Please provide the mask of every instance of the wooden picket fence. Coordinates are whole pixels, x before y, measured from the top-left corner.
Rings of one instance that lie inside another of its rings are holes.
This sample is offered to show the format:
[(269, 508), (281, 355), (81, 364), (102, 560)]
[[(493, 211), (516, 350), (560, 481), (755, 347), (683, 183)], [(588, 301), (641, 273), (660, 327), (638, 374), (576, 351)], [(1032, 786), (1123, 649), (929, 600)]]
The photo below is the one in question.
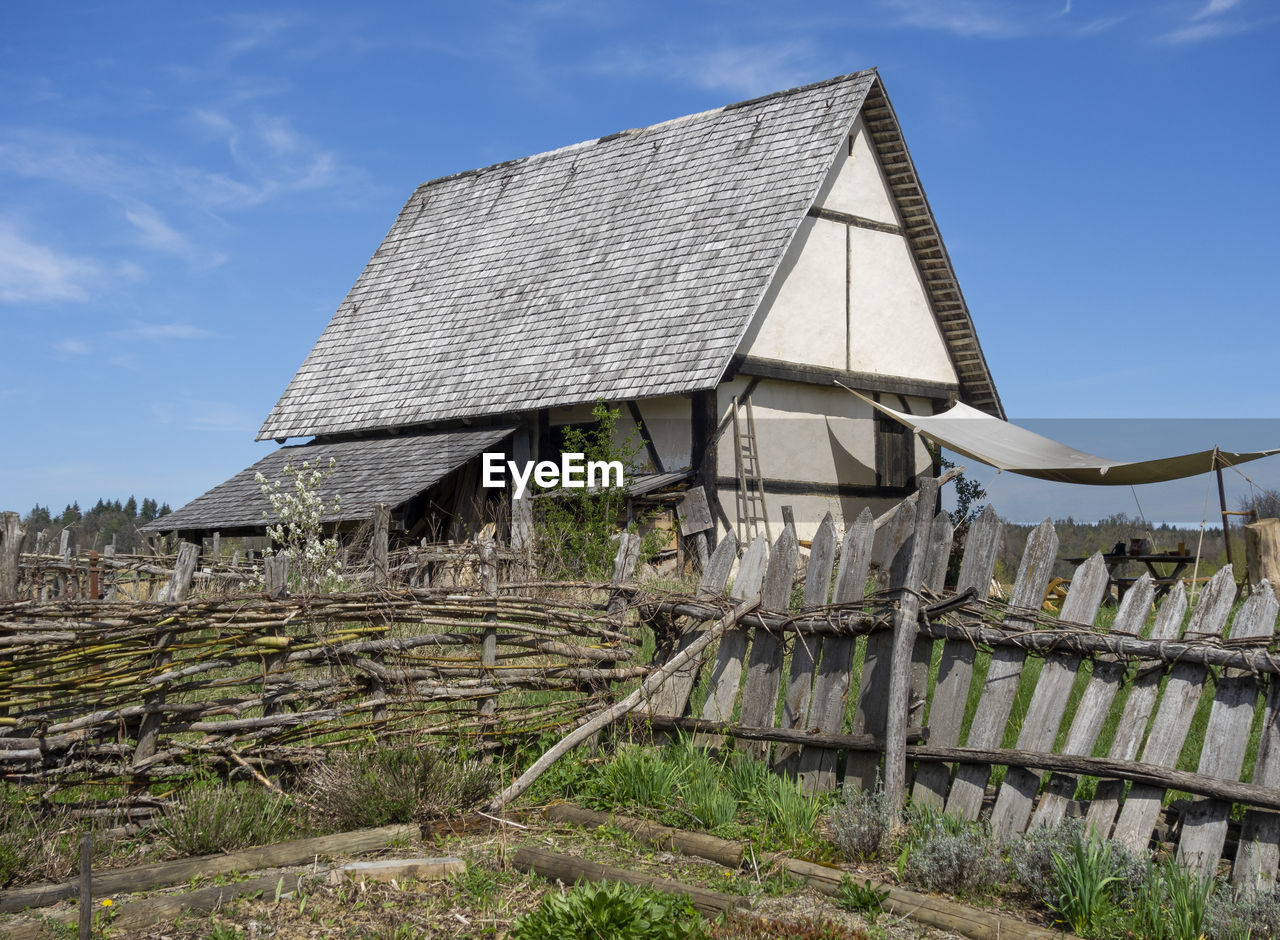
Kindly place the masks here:
[[(1153, 608), (1157, 590), (1148, 575), (1131, 586), (1108, 628), (1093, 625), (1109, 581), (1098, 554), (1077, 568), (1058, 618), (1041, 611), (1059, 545), (1047, 519), (1031, 535), (1007, 604), (987, 599), (1003, 526), (990, 507), (970, 525), (955, 586), (943, 591), (954, 533), (946, 513), (918, 512), (910, 499), (878, 524), (866, 510), (839, 541), (830, 515), (822, 522), (799, 578), (797, 539), (789, 526), (771, 547), (758, 538), (743, 551), (727, 597), (763, 603), (718, 645), (697, 714), (684, 718), (699, 675), (696, 664), (669, 681), (646, 705), (653, 727), (732, 733), (743, 747), (817, 792), (834, 788), (841, 753), (845, 786), (873, 787), (881, 779), (889, 792), (970, 820), (984, 819), (1000, 838), (1082, 814), (1091, 830), (1144, 850), (1158, 828), (1168, 790), (1192, 795), (1174, 830), (1160, 829), (1189, 867), (1208, 876), (1234, 847), (1233, 881), (1248, 886), (1273, 884), (1280, 858), (1280, 658), (1272, 654), (1278, 600), (1266, 584), (1234, 611), (1237, 588), (1227, 567), (1206, 585), (1189, 617), (1186, 591), (1179, 583)], [(731, 533), (717, 547), (705, 574), (702, 600), (666, 599), (653, 606), (667, 616), (687, 617), (676, 651), (693, 641), (726, 598), (712, 598), (723, 590), (739, 548)], [(1213, 700), (1195, 773), (1176, 771), (1197, 707), (1205, 695)], [(1027, 665), (1041, 662), (1025, 711), (1013, 708)], [(1093, 757), (1109, 715), (1115, 729), (1105, 756)], [(1074, 799), (1083, 776), (1099, 778), (1092, 800)], [(803, 580), (803, 600), (798, 613), (791, 604), (793, 584)], [(996, 766), (1008, 768), (998, 786), (989, 786)], [(1254, 764), (1244, 767), (1250, 740), (1257, 742)], [(921, 502), (931, 509), (935, 490), (927, 486)], [(1233, 806), (1244, 811), (1237, 833)], [(867, 594), (869, 574), (878, 590)]]

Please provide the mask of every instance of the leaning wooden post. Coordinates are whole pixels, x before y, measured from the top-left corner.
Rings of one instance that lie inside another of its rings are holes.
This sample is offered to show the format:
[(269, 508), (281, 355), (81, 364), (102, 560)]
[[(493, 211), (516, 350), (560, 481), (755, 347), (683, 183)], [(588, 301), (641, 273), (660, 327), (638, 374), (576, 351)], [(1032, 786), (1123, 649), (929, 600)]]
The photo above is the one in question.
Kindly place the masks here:
[(929, 538), (934, 514), (929, 511), (935, 503), (938, 485), (936, 479), (928, 477), (920, 481), (915, 527), (910, 547), (904, 546), (902, 550), (910, 552), (905, 574), (898, 591), (898, 609), (895, 614), (885, 733), (884, 792), (886, 799), (896, 812), (903, 804), (905, 795), (907, 734), (912, 653), (918, 631), (919, 593), (929, 549)]
[[(480, 558), (482, 592), (488, 597), (492, 598), (496, 608), (498, 592), (498, 570), (495, 544), (489, 540), (481, 540), (477, 545)], [(496, 665), (497, 637), (497, 630), (495, 626), (488, 626), (484, 631), (481, 650), (481, 667), (489, 676)], [(479, 716), (483, 719), (491, 719), (496, 712), (496, 697), (490, 696), (481, 700), (478, 709)], [(497, 622), (497, 612), (484, 614), (484, 620), (489, 623)]]
[[(162, 722), (161, 708), (166, 698), (166, 684), (160, 684), (154, 691), (144, 696), (143, 702), (146, 709), (139, 731), (133, 762), (135, 767), (156, 754), (158, 737)], [(188, 595), (200, 553), (200, 546), (182, 541), (179, 547), (173, 575), (163, 591), (164, 598), (171, 603), (183, 602)], [(151, 669), (159, 675), (167, 667), (171, 659), (170, 648), (177, 633), (171, 628), (160, 633), (157, 639)]]
[(20, 551), (24, 530), (20, 523), (20, 516), (17, 512), (7, 511), (0, 514), (0, 601), (16, 601), (17, 597)]
[[(515, 497), (513, 487), (510, 511), (511, 519), (510, 547), (517, 557), (517, 568), (519, 579), (530, 580), (536, 579), (536, 544), (537, 540), (533, 509), (533, 501), (527, 493), (520, 498)], [(529, 431), (523, 428), (516, 431), (512, 438), (512, 457), (517, 464), (531, 460)]]
[(370, 546), (371, 559), (373, 566), (373, 583), (378, 586), (387, 582), (389, 575), (389, 539), (390, 509), (386, 503), (376, 503), (372, 517), (373, 529)]
[(485, 810), (495, 812), (521, 795), (553, 764), (563, 755), (601, 730), (642, 705), (671, 677), (712, 643), (718, 640), (743, 617), (760, 605), (758, 596), (738, 605), (701, 636), (659, 669), (652, 672), (641, 682), (640, 687), (621, 702), (601, 710), (584, 720), (558, 743), (546, 752), (523, 774), (486, 805)]
[[(643, 539), (639, 534), (623, 532), (619, 538), (619, 546), (615, 558), (612, 581), (616, 585), (620, 585), (627, 581), (634, 573)], [(618, 589), (611, 593), (607, 605), (607, 612), (610, 618), (620, 621), (627, 608), (627, 595)]]

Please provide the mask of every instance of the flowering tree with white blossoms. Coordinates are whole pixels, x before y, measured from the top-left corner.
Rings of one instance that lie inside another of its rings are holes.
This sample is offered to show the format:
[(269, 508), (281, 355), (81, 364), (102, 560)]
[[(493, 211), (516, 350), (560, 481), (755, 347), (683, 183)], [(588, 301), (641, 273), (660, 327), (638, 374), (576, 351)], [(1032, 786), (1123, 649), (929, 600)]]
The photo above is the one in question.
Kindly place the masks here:
[[(269, 481), (260, 471), (254, 477), (277, 520), (265, 530), (273, 545), (265, 554), (286, 557), (289, 563), (290, 579), (301, 591), (335, 590), (343, 587), (342, 564), (338, 557), (339, 543), (335, 538), (322, 536), (321, 520), (324, 516), (336, 514), (340, 508), (340, 497), (336, 495), (328, 506), (319, 492), (320, 485), (333, 475), (337, 463), (332, 457), (325, 468), (318, 459), (295, 468), (288, 458), (282, 469), (284, 480)], [(292, 487), (285, 485), (292, 479)]]

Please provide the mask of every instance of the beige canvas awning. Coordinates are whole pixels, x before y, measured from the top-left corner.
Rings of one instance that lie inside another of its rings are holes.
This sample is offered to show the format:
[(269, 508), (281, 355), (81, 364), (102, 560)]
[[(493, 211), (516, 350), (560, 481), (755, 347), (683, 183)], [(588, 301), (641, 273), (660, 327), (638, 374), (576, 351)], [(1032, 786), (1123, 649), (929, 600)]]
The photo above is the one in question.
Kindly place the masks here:
[(1214, 454), (1220, 467), (1237, 465), (1280, 452), (1276, 449), (1247, 453), (1228, 452), (1211, 449), (1189, 454), (1136, 462), (1113, 461), (1075, 449), (961, 403), (940, 414), (929, 416), (908, 414), (894, 410), (857, 392), (852, 392), (878, 410), (950, 450), (1001, 470), (1046, 480), (1093, 485), (1130, 485), (1168, 481), (1210, 472), (1215, 469)]

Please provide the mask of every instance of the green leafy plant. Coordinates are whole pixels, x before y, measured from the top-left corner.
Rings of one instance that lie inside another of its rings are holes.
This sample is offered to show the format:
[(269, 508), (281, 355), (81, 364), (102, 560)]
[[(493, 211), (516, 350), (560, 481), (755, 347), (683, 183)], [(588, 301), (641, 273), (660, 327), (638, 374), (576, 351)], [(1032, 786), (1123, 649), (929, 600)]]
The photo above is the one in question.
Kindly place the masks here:
[[(552, 491), (544, 498), (537, 500), (535, 521), (544, 570), (553, 574), (579, 575), (602, 580), (611, 577), (617, 548), (614, 537), (625, 522), (627, 490), (623, 487), (605, 485), (592, 488), (565, 488)], [(591, 413), (595, 424), (589, 428), (568, 427), (563, 431), (561, 453), (582, 453), (586, 462), (617, 462), (623, 467), (624, 479), (639, 469), (638, 455), (645, 444), (636, 431), (620, 437), (616, 432), (621, 412), (599, 401)], [(642, 557), (653, 554), (654, 545), (642, 547)], [(636, 528), (639, 521), (633, 520), (629, 528)]]
[(589, 789), (596, 806), (605, 806), (618, 802), (645, 808), (656, 808), (671, 805), (683, 782), (680, 765), (667, 760), (659, 749), (644, 747), (630, 747), (619, 751), (611, 761), (605, 765)]
[(320, 762), (308, 772), (306, 783), (313, 811), (324, 826), (338, 830), (414, 822), (450, 815), (473, 808), (491, 794), (496, 779), (493, 765), (437, 749), (404, 747), (396, 748), (381, 747), (362, 754), (346, 753)]
[(212, 784), (196, 784), (183, 791), (180, 801), (167, 811), (160, 821), (159, 828), (173, 849), (182, 855), (202, 855), (277, 842), (289, 837), (295, 829), (291, 800), (249, 784)]
[(889, 891), (875, 888), (868, 878), (861, 886), (851, 876), (846, 875), (842, 877), (835, 896), (835, 901), (838, 906), (849, 911), (862, 914), (873, 924), (884, 910), (883, 903), (889, 896)]
[(617, 940), (700, 940), (706, 936), (706, 929), (691, 902), (686, 898), (618, 882), (604, 882), (599, 884), (579, 885), (563, 893), (548, 890), (536, 909), (515, 920), (508, 936), (514, 940), (564, 940), (568, 938), (595, 938)]
[(803, 793), (800, 781), (769, 775), (765, 786), (754, 794), (752, 804), (774, 836), (784, 845), (793, 845), (803, 842), (811, 837), (823, 810), (823, 801), (819, 796)]
[(1114, 872), (1111, 845), (1105, 841), (1078, 835), (1069, 843), (1065, 852), (1053, 856), (1054, 882), (1051, 900), (1055, 912), (1074, 932), (1083, 936), (1095, 934), (1105, 918), (1114, 916), (1115, 910), (1108, 887), (1120, 879)]
[(1202, 936), (1207, 917), (1210, 896), (1213, 885), (1212, 879), (1200, 877), (1173, 858), (1166, 858), (1157, 866), (1152, 866), (1152, 870), (1162, 880), (1167, 898), (1167, 911), (1170, 940), (1196, 940)]
[(709, 829), (713, 829), (730, 823), (737, 814), (739, 803), (733, 793), (723, 787), (715, 777), (699, 775), (690, 780), (683, 791), (683, 803), (685, 808), (700, 824)]

